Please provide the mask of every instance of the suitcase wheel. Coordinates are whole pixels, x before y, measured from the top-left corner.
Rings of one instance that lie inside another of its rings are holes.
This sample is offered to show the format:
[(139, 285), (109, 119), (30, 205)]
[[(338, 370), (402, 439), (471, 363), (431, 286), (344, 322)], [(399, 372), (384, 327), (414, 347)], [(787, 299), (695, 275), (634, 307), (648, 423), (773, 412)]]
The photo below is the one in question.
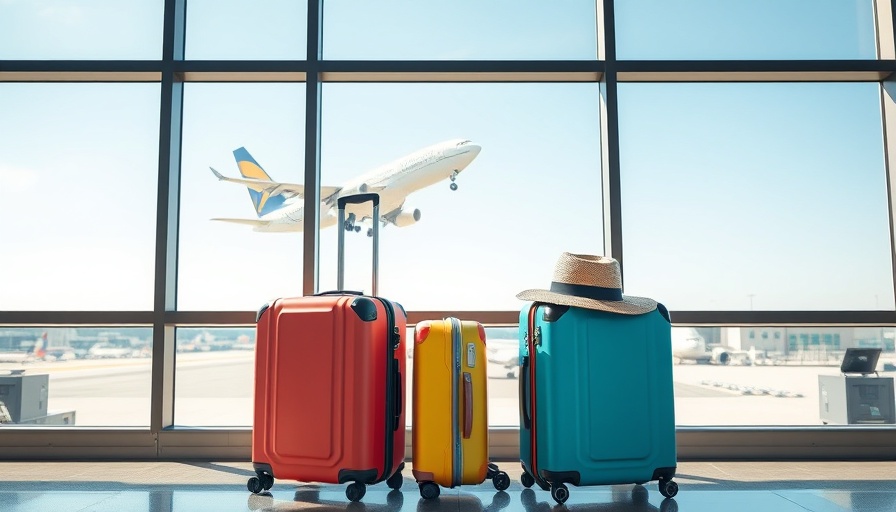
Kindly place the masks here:
[(248, 480), (247, 485), (248, 490), (254, 494), (258, 494), (265, 490), (269, 490), (273, 486), (274, 478), (270, 474), (264, 473), (258, 473), (258, 477), (253, 477)]
[(361, 500), (366, 493), (366, 484), (359, 482), (354, 482), (347, 487), (345, 492), (347, 497), (350, 501), (355, 502)]
[(559, 504), (563, 504), (569, 497), (569, 491), (565, 484), (561, 483), (559, 484), (552, 484), (551, 489), (551, 495)]
[(507, 473), (502, 471), (498, 471), (492, 479), (493, 484), (496, 490), (503, 491), (509, 488), (510, 483), (510, 479)]
[(401, 488), (403, 482), (403, 478), (400, 470), (390, 476), (386, 483), (388, 487), (392, 489), (397, 490)]
[(678, 484), (672, 480), (668, 480), (660, 479), (658, 483), (660, 493), (667, 498), (672, 498), (677, 494), (678, 490)]
[(528, 488), (532, 487), (535, 483), (534, 477), (532, 475), (527, 472), (523, 472), (521, 476), (521, 481), (522, 485), (526, 488)]
[(247, 487), (250, 492), (254, 494), (260, 494), (264, 489), (262, 483), (259, 478), (255, 477), (251, 477), (247, 483)]
[(420, 491), (421, 497), (428, 500), (437, 498), (440, 493), (440, 489), (438, 485), (433, 482), (427, 482), (420, 484)]

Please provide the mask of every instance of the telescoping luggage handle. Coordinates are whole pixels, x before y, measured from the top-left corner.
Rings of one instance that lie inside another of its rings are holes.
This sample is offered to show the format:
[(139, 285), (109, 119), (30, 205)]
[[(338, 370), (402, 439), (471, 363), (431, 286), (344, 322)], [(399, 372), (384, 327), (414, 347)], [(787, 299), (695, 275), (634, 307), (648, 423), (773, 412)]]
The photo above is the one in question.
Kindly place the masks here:
[(345, 208), (347, 204), (362, 204), (369, 201), (373, 201), (373, 210), (372, 214), (373, 218), (372, 227), (373, 250), (372, 267), (372, 286), (370, 295), (375, 296), (377, 293), (378, 284), (379, 220), (379, 195), (375, 193), (366, 193), (341, 197), (337, 199), (338, 217), (337, 223), (338, 233), (338, 253), (337, 290), (344, 290), (344, 283), (345, 251), (344, 247), (345, 229)]

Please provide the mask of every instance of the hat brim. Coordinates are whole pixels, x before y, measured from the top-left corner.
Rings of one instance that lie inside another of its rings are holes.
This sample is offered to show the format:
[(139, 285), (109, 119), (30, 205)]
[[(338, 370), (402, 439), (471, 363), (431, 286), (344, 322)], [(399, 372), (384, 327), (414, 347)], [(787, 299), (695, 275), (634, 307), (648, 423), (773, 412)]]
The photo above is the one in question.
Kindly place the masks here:
[(576, 307), (630, 315), (635, 315), (647, 313), (656, 309), (657, 305), (656, 301), (648, 298), (623, 295), (623, 301), (604, 301), (568, 295), (541, 289), (532, 289), (523, 291), (516, 295), (517, 299)]

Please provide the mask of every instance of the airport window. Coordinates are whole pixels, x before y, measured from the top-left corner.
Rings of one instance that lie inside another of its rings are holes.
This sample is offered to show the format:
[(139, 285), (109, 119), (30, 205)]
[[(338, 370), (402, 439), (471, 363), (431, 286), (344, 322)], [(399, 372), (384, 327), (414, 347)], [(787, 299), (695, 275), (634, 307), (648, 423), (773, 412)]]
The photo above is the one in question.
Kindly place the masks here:
[(152, 310), (159, 128), (159, 84), (106, 84), (0, 83), (0, 109), (3, 119), (0, 135), (4, 147), (0, 167), (0, 208), (6, 220), (0, 223), (0, 240), (4, 240), (0, 260), (0, 310)]
[(853, 0), (833, 2), (806, 0), (783, 2), (776, 0), (740, 0), (721, 2), (710, 0), (628, 0), (615, 3), (617, 50), (619, 59), (684, 60), (748, 59), (875, 59), (874, 6), (872, 0)]
[[(436, 158), (408, 169), (407, 186), (379, 206), (387, 224), (380, 229), (379, 260), (379, 293), (400, 302), (407, 310), (518, 310), (524, 304), (515, 295), (524, 289), (548, 286), (556, 260), (563, 251), (601, 254), (603, 231), (598, 119), (593, 114), (599, 110), (598, 84), (455, 84), (451, 85), (323, 84), (321, 178), (323, 187), (359, 186), (364, 179), (371, 188), (381, 183), (376, 178), (361, 178), (366, 171), (404, 173), (400, 160), (418, 151), (430, 152)], [(371, 290), (371, 239), (365, 236), (372, 227), (363, 217), (372, 213), (369, 203), (355, 218), (352, 232), (346, 233), (346, 288), (357, 290)], [(320, 290), (336, 287), (337, 239), (334, 210), (320, 234)], [(565, 206), (546, 215), (538, 205), (547, 200), (562, 200)], [(519, 257), (519, 242), (530, 237), (537, 232), (539, 243), (528, 246), (524, 260)], [(424, 187), (429, 172), (439, 173), (437, 182)], [(469, 138), (473, 143), (456, 149), (458, 137)], [(459, 170), (455, 181), (449, 180), (453, 170)]]
[[(204, 327), (177, 328), (176, 333), (177, 365), (175, 383), (175, 425), (187, 427), (251, 427), (253, 422), (255, 333), (255, 327), (225, 328), (210, 326)], [(488, 417), (490, 426), (518, 427), (518, 327), (486, 327), (487, 372), (489, 399)], [(412, 425), (413, 396), (413, 326), (407, 329), (406, 401), (406, 423)], [(12, 338), (0, 330), (0, 359), (4, 350), (4, 340)], [(19, 351), (27, 352), (31, 345), (24, 343)], [(26, 337), (33, 344), (35, 336), (29, 333)]]
[(411, 2), (404, 0), (381, 0), (373, 2), (361, 2), (350, 0), (329, 0), (324, 3), (323, 50), (325, 59), (392, 60), (451, 60), (592, 59), (596, 58), (595, 2), (588, 0), (572, 0), (563, 3), (564, 8), (536, 0), (495, 0), (483, 3), (472, 0), (459, 0), (432, 2)]
[(24, 1), (4, 1), (0, 18), (0, 59), (45, 60), (94, 60), (127, 59), (156, 60), (161, 58), (163, 13), (164, 0), (133, 0), (126, 2), (115, 0), (51, 0), (42, 2)]
[(175, 330), (177, 361), (175, 381), (175, 426), (253, 426), (254, 370), (256, 336), (254, 327), (223, 328), (211, 326), (207, 327), (182, 327)]
[[(273, 297), (302, 295), (302, 234), (296, 218), (301, 219), (302, 197), (295, 192), (287, 192), (289, 199), (248, 188), (245, 184), (218, 179), (210, 167), (224, 178), (241, 179), (245, 177), (295, 183), (303, 182), (304, 84), (185, 84), (182, 165), (178, 286), (178, 308), (182, 310), (256, 310)], [(280, 226), (293, 231), (274, 232)], [(269, 221), (272, 216), (284, 221)]]
[(26, 328), (0, 327), (0, 403), (12, 414), (9, 423), (19, 426), (62, 427), (139, 427), (149, 426), (152, 340), (152, 328), (117, 327), (113, 326), (68, 328), (35, 326)]
[(266, 0), (247, 3), (237, 0), (188, 0), (187, 8), (186, 58), (202, 60), (300, 60), (306, 58), (307, 25), (307, 0)]
[[(126, 457), (155, 437), (159, 454), (176, 457), (181, 450), (241, 450), (252, 422), (254, 311), (274, 297), (300, 295), (316, 272), (320, 290), (335, 289), (337, 227), (327, 197), (337, 186), (373, 189), (388, 176), (410, 183), (450, 149), (473, 156), (460, 172), (407, 194), (404, 204), (385, 198), (378, 293), (400, 302), (413, 317), (426, 310), (435, 319), (463, 310), (488, 319), (489, 418), (491, 427), (518, 429), (517, 315), (520, 289), (548, 286), (560, 251), (624, 255), (625, 294), (652, 297), (692, 324), (704, 342), (677, 356), (673, 369), (677, 424), (686, 427), (727, 427), (737, 452), (743, 430), (762, 447), (780, 446), (781, 426), (838, 424), (820, 415), (820, 382), (837, 375), (847, 348), (881, 349), (878, 372), (896, 369), (891, 231), (892, 203), (886, 154), (893, 155), (893, 2), (789, 0), (638, 0), (614, 1), (568, 0), (561, 7), (532, 0), (434, 2), (266, 0), (0, 1), (0, 141), (0, 403), (0, 421), (21, 433), (0, 437), (0, 452), (38, 448), (50, 458), (96, 447), (103, 456)], [(307, 258), (301, 211), (308, 157), (319, 157), (323, 222), (316, 258)], [(370, 291), (369, 219), (349, 222), (346, 288)], [(818, 456), (842, 455), (843, 437), (831, 442), (819, 435)], [(308, 39), (308, 12), (321, 18), (320, 40)], [(274, 190), (242, 181), (268, 177), (280, 185)], [(351, 180), (402, 157), (402, 165), (380, 167), (381, 175)], [(513, 457), (501, 431), (495, 453)], [(93, 427), (110, 431), (81, 446)], [(596, 25), (612, 12), (615, 32)], [(456, 237), (459, 250), (444, 247), (446, 237)], [(28, 425), (56, 425), (50, 435)], [(850, 249), (831, 257), (833, 246)]]
[[(795, 425), (823, 425), (819, 408), (819, 384), (821, 376), (838, 376), (845, 349), (862, 346), (863, 327), (822, 327), (810, 328), (780, 327), (789, 341), (788, 351), (781, 351), (772, 344), (754, 343), (739, 345), (707, 344), (703, 355), (674, 334), (680, 327), (673, 329), (673, 354), (683, 357), (673, 366), (676, 421), (678, 425), (702, 426)], [(707, 339), (713, 336), (712, 331), (725, 331), (721, 339), (744, 339), (733, 334), (742, 327), (703, 328)], [(896, 351), (883, 350), (876, 369), (883, 371), (886, 366), (896, 364)], [(812, 331), (797, 334), (803, 340), (813, 339), (813, 345), (798, 345), (796, 335), (787, 331), (804, 329)], [(822, 336), (825, 340), (844, 340), (843, 347), (817, 343)], [(896, 329), (889, 327), (882, 330), (881, 336), (892, 336)], [(722, 352), (727, 353), (727, 363), (723, 364)]]
[[(879, 86), (872, 83), (725, 83), (623, 84), (619, 86), (622, 218), (625, 235), (625, 277), (627, 294), (657, 298), (671, 309), (718, 310), (862, 310), (894, 306), (881, 115)], [(849, 247), (850, 273), (830, 273), (831, 259), (806, 256), (828, 253), (832, 237)], [(671, 230), (659, 219), (674, 220), (678, 228)], [(713, 285), (724, 276), (730, 286)], [(764, 197), (762, 207), (756, 206), (755, 197)], [(677, 249), (657, 252), (656, 245)], [(758, 258), (756, 246), (764, 247)]]

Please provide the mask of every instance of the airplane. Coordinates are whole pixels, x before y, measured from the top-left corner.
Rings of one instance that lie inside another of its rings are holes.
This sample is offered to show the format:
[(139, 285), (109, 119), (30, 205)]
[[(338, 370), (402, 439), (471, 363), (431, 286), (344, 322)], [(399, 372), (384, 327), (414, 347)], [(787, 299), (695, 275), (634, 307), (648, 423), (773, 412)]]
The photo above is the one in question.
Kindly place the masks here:
[(46, 355), (45, 347), (47, 340), (47, 334), (45, 331), (41, 337), (36, 340), (31, 350), (27, 351), (4, 352), (0, 352), (0, 362), (11, 363), (25, 363), (43, 359)]
[(497, 366), (504, 372), (507, 378), (518, 378), (520, 361), (519, 350), (519, 341), (516, 339), (489, 339), (486, 344), (486, 356), (487, 362)]
[[(479, 154), (481, 146), (466, 139), (453, 139), (429, 146), (376, 168), (340, 186), (321, 186), (320, 229), (334, 225), (337, 221), (336, 199), (345, 196), (374, 192), (380, 196), (379, 208), (382, 225), (392, 224), (398, 227), (405, 227), (420, 221), (421, 210), (405, 206), (406, 197), (413, 192), (448, 179), (452, 191), (457, 190), (456, 178)], [(241, 184), (247, 187), (258, 219), (216, 218), (212, 220), (251, 225), (256, 232), (299, 232), (303, 230), (304, 185), (274, 181), (243, 146), (233, 151), (242, 178), (227, 177), (210, 167), (217, 180)], [(372, 237), (372, 205), (368, 203), (362, 205), (350, 204), (346, 206), (345, 230), (359, 232), (361, 227), (357, 222), (368, 227), (367, 235)]]
[(756, 359), (755, 348), (745, 351), (721, 345), (707, 347), (705, 340), (695, 328), (677, 327), (672, 329), (672, 348), (673, 358), (680, 362), (689, 360), (699, 364), (707, 364), (728, 365), (735, 359), (739, 359), (745, 364), (752, 364)]

